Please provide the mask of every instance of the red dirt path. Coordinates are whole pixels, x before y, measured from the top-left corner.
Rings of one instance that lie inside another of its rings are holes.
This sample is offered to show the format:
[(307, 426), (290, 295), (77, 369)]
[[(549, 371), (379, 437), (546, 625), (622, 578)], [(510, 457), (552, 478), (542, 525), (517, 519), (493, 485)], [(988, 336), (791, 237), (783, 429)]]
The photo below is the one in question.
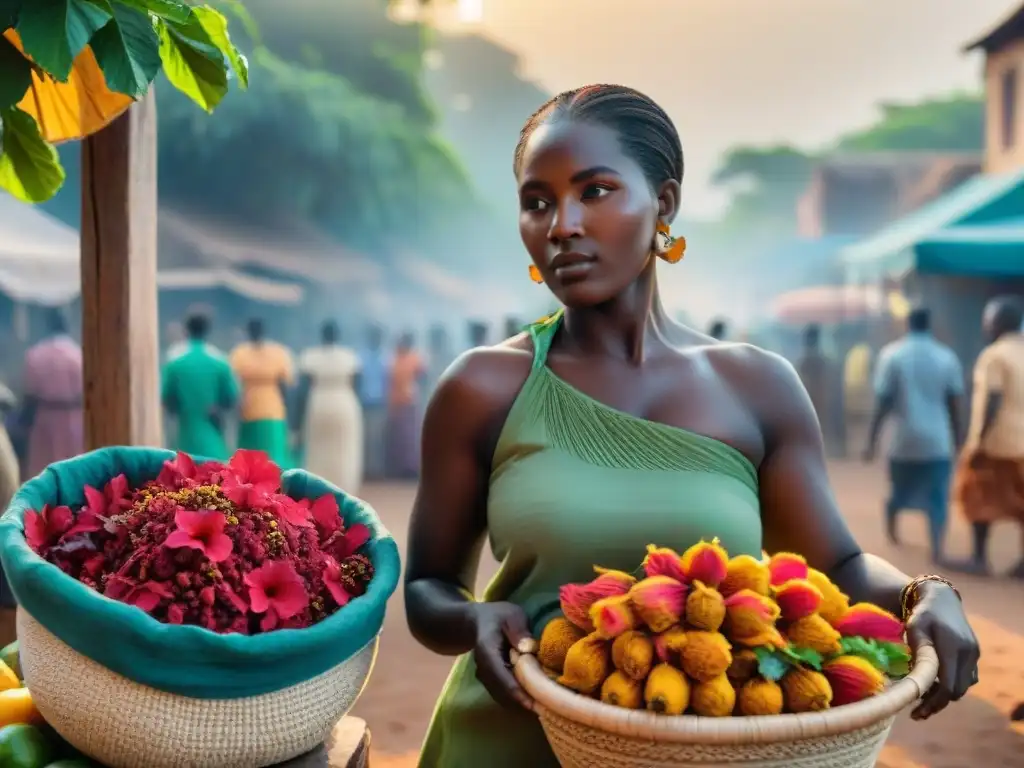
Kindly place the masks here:
[[(964, 700), (924, 724), (900, 719), (877, 768), (1024, 768), (1024, 724), (1011, 724), (1007, 716), (1017, 702), (1024, 701), (1024, 584), (1003, 579), (984, 580), (956, 576), (983, 649), (979, 683)], [(434, 704), (452, 660), (432, 655), (413, 640), (405, 627), (403, 602), (399, 592), (390, 604), (378, 661), (371, 682), (353, 713), (367, 720), (373, 735), (373, 768), (413, 768), (418, 747), (425, 731)], [(838, 499), (866, 550), (885, 556), (909, 573), (929, 572), (925, 549), (926, 533), (923, 517), (908, 512), (900, 525), (904, 546), (897, 550), (885, 543), (880, 524), (884, 477), (880, 467), (836, 462), (831, 469)], [(413, 494), (412, 486), (380, 485), (367, 487), (362, 495), (374, 506), (404, 551), (407, 522)], [(999, 572), (1008, 569), (1020, 555), (1020, 534), (1010, 525), (997, 531), (993, 561)], [(955, 521), (950, 536), (952, 554), (967, 554), (968, 532), (960, 521)], [(482, 567), (481, 581), (493, 574), (494, 563), (488, 557)]]

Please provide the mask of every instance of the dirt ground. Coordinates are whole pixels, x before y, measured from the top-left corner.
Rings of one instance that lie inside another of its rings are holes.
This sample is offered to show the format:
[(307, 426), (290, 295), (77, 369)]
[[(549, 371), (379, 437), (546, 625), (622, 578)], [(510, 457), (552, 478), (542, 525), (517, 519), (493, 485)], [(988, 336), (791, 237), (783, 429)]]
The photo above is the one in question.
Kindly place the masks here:
[[(904, 717), (899, 721), (878, 765), (882, 768), (1024, 768), (1024, 723), (1012, 724), (1007, 717), (1017, 702), (1024, 701), (1024, 584), (998, 578), (990, 580), (956, 577), (983, 649), (979, 683), (964, 700), (926, 723), (915, 723)], [(403, 601), (399, 590), (391, 603), (382, 637), (379, 659), (370, 682), (353, 713), (368, 721), (373, 739), (373, 768), (412, 768), (436, 698), (452, 661), (429, 653), (414, 641), (405, 626)], [(908, 512), (901, 521), (902, 548), (894, 549), (885, 541), (880, 522), (885, 483), (882, 467), (837, 461), (830, 468), (838, 499), (864, 549), (888, 558), (908, 573), (929, 572), (925, 549), (926, 533), (924, 517)], [(413, 494), (413, 486), (381, 485), (367, 487), (362, 495), (374, 506), (404, 551), (406, 527)], [(1021, 535), (1009, 524), (995, 535), (993, 561), (998, 573), (1009, 569), (1020, 555)], [(951, 554), (967, 554), (969, 537), (966, 527), (958, 520), (953, 523), (950, 539)], [(495, 564), (488, 559), (482, 567), (481, 582), (491, 576)]]

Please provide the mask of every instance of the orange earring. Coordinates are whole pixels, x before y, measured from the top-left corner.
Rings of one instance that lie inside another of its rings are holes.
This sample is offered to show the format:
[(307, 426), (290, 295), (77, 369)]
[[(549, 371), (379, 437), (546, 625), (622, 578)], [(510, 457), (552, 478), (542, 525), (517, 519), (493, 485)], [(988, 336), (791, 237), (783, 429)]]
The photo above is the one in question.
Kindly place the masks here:
[(529, 264), (529, 274), (530, 278), (533, 282), (538, 284), (543, 283), (543, 278), (541, 273), (538, 267), (534, 264)]
[(670, 229), (668, 225), (662, 222), (658, 222), (655, 239), (657, 255), (668, 263), (673, 264), (677, 263), (683, 258), (686, 248), (686, 241), (683, 236), (673, 237), (670, 233)]

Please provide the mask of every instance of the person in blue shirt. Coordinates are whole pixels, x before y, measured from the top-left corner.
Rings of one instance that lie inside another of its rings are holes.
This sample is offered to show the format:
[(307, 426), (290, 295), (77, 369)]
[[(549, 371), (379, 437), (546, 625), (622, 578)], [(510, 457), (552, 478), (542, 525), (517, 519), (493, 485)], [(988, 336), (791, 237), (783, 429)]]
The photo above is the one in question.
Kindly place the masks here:
[(379, 480), (385, 477), (386, 466), (387, 399), (389, 384), (389, 358), (384, 348), (384, 330), (376, 324), (368, 327), (365, 343), (359, 354), (359, 373), (356, 379), (357, 393), (363, 410), (364, 426), (364, 475), (366, 479)]
[(898, 544), (897, 515), (903, 509), (921, 509), (928, 513), (932, 560), (942, 564), (953, 459), (963, 439), (963, 427), (960, 414), (964, 388), (963, 368), (955, 353), (932, 336), (929, 310), (917, 307), (908, 316), (908, 333), (882, 349), (879, 355), (874, 382), (876, 403), (864, 459), (872, 461), (883, 422), (891, 416), (895, 430), (889, 452), (891, 492), (885, 510), (887, 535), (892, 543)]

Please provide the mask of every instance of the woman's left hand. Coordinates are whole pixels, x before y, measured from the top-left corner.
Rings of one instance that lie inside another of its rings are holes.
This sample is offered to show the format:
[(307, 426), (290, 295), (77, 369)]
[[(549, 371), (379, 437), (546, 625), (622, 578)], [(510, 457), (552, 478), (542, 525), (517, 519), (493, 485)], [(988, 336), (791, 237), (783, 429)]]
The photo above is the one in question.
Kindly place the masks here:
[(941, 711), (952, 701), (959, 701), (978, 680), (979, 644), (965, 614), (961, 600), (949, 585), (937, 581), (921, 584), (920, 596), (907, 623), (907, 639), (914, 652), (924, 644), (935, 647), (939, 662), (938, 678), (912, 713), (913, 720), (924, 720)]

